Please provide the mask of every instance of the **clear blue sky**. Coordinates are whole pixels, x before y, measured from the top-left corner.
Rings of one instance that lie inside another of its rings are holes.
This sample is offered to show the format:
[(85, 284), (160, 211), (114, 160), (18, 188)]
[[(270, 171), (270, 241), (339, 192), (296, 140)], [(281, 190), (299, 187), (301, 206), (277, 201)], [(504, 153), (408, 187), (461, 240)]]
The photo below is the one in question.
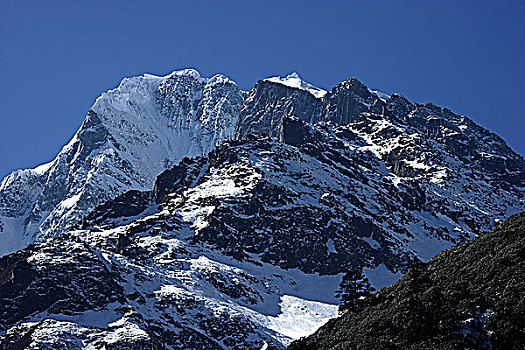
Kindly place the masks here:
[(123, 77), (145, 73), (165, 74), (173, 70), (190, 67), (196, 68), (206, 77), (220, 72), (233, 79), (244, 89), (250, 89), (258, 79), (296, 71), (306, 80), (327, 89), (350, 77), (357, 77), (370, 87), (389, 93), (398, 92), (417, 102), (430, 101), (464, 115), (501, 136), (519, 153), (525, 154), (524, 97), (525, 93), (525, 1), (190, 1), (0, 1), (0, 178), (14, 169), (32, 167), (53, 159), (81, 124), (89, 108), (100, 93), (116, 86)]

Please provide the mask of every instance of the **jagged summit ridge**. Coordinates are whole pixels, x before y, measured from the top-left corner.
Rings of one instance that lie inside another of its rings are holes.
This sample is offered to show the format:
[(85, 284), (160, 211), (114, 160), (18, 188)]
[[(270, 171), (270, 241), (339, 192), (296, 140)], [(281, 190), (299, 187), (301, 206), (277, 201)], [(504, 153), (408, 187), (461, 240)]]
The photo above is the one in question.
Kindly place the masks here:
[[(399, 94), (389, 96), (371, 91), (357, 79), (351, 78), (339, 84), (327, 93), (300, 79), (296, 72), (284, 78), (274, 77), (259, 81), (253, 89), (245, 94), (228, 78), (222, 75), (204, 78), (194, 69), (183, 69), (161, 77), (148, 74), (123, 80), (118, 87), (101, 95), (96, 101), (78, 132), (53, 161), (36, 169), (15, 172), (4, 179), (0, 188), (0, 240), (4, 243), (0, 254), (20, 248), (43, 234), (60, 232), (79, 220), (101, 202), (109, 200), (130, 189), (144, 190), (150, 188), (156, 176), (186, 156), (204, 155), (222, 142), (233, 137), (241, 139), (251, 134), (266, 134), (277, 140), (281, 138), (282, 120), (289, 115), (311, 124), (323, 121), (343, 125), (353, 121), (363, 113), (395, 116), (414, 127), (425, 130), (426, 136), (435, 138), (463, 157), (504, 173), (512, 181), (522, 182), (519, 172), (521, 159), (499, 138), (475, 124), (467, 118), (430, 104), (412, 104)], [(389, 162), (394, 162), (394, 171), (403, 173), (403, 166), (394, 160), (397, 156), (381, 154)], [(484, 150), (472, 155), (474, 149)], [(441, 135), (443, 129), (450, 133)]]
[(35, 240), (41, 241), (0, 259), (0, 273), (9, 277), (1, 281), (0, 343), (31, 348), (33, 340), (53, 349), (62, 344), (123, 349), (153, 347), (181, 349), (280, 349), (298, 337), (306, 335), (335, 314), (334, 295), (342, 271), (361, 269), (377, 288), (393, 283), (417, 260), (427, 260), (444, 249), (466, 241), (491, 228), (497, 220), (524, 209), (525, 162), (499, 138), (468, 119), (431, 104), (417, 104), (395, 94), (387, 98), (373, 92), (355, 78), (344, 81), (320, 98), (298, 87), (262, 80), (246, 93), (220, 74), (207, 80), (189, 69), (160, 77), (148, 75), (127, 79), (98, 99), (76, 136), (52, 163), (35, 170), (18, 172), (4, 181), (0, 193), (1, 239), (14, 238), (13, 251)]
[[(4, 179), (0, 188), (0, 239), (3, 243), (0, 254), (15, 250), (47, 233), (53, 234), (62, 231), (80, 219), (101, 202), (109, 200), (130, 189), (144, 190), (150, 188), (156, 176), (186, 156), (205, 155), (224, 140), (232, 138), (241, 139), (251, 134), (269, 135), (276, 140), (281, 139), (282, 120), (288, 116), (294, 116), (307, 123), (329, 122), (343, 125), (353, 121), (362, 113), (394, 116), (443, 143), (462, 157), (485, 165), (518, 183), (522, 181), (519, 171), (522, 160), (500, 138), (478, 126), (467, 118), (430, 104), (412, 104), (400, 95), (394, 94), (389, 97), (371, 91), (357, 79), (351, 78), (339, 84), (329, 92), (320, 94), (312, 93), (316, 88), (293, 73), (284, 78), (276, 77), (259, 81), (253, 89), (245, 94), (228, 78), (222, 75), (204, 78), (194, 69), (183, 69), (161, 77), (148, 74), (123, 80), (118, 87), (101, 95), (96, 101), (78, 132), (53, 161), (35, 169), (15, 172)], [(403, 174), (403, 164), (395, 160), (398, 155), (377, 153), (392, 165), (395, 172)], [(481, 151), (471, 155), (474, 149)]]

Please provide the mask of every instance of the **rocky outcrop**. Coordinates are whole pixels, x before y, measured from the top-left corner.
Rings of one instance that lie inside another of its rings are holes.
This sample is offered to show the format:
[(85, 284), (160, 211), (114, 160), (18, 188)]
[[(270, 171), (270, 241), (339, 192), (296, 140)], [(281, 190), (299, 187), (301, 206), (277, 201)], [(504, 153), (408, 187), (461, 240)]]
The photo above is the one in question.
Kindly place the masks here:
[(323, 98), (324, 102), (322, 120), (330, 121), (336, 124), (344, 125), (352, 121), (364, 112), (370, 112), (381, 115), (384, 111), (385, 103), (375, 95), (361, 82), (355, 78), (351, 78), (339, 84)]
[(264, 134), (278, 141), (281, 124), (284, 117), (289, 116), (294, 116), (309, 123), (315, 122), (319, 120), (322, 106), (322, 101), (314, 96), (309, 92), (304, 90), (293, 88), (280, 84), (267, 81), (259, 81), (251, 91), (247, 94), (245, 102), (239, 116), (239, 121), (235, 131), (236, 138), (243, 138), (250, 134)]

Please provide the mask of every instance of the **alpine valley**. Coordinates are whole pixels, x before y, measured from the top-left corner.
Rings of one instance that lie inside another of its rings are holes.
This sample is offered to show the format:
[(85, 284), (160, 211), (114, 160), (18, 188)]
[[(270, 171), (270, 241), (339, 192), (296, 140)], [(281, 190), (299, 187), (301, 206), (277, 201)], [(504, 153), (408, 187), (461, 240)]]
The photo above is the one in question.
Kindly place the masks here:
[(312, 333), (337, 314), (336, 290), (345, 271), (362, 270), (376, 289), (391, 285), (417, 263), (493, 229), (498, 222), (525, 209), (525, 161), (498, 137), (467, 118), (432, 104), (413, 103), (397, 93), (390, 96), (370, 89), (352, 77), (327, 92), (302, 80), (297, 74), (259, 80), (251, 91), (244, 91), (222, 74), (203, 79), (196, 70), (186, 69), (161, 77), (150, 75), (128, 78), (98, 98), (77, 133), (52, 162), (31, 169), (15, 171), (3, 179), (0, 189), (0, 348), (13, 349), (283, 349), (294, 340)]

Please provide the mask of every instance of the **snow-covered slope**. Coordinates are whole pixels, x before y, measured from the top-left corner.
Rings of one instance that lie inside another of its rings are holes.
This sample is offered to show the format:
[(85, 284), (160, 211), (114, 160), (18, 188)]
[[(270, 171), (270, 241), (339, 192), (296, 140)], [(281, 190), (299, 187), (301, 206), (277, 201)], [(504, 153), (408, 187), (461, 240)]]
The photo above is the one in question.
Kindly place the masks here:
[(496, 221), (525, 209), (525, 162), (505, 142), (469, 119), (430, 104), (413, 104), (399, 95), (386, 96), (372, 91), (353, 77), (317, 98), (298, 77), (259, 81), (251, 91), (244, 93), (225, 77), (201, 78), (196, 71), (184, 70), (165, 77), (146, 76), (124, 80), (120, 87), (99, 97), (79, 132), (51, 164), (12, 174), (3, 181), (0, 194), (2, 239), (16, 243), (3, 252), (14, 250), (35, 240), (31, 232), (40, 232), (42, 242), (0, 258), (0, 299), (0, 330), (3, 344), (32, 348), (40, 346), (74, 348), (281, 349), (293, 339), (308, 334), (336, 313), (334, 294), (342, 273), (350, 269), (362, 269), (377, 289), (396, 281), (416, 260), (423, 260), (492, 228)]
[(148, 75), (124, 79), (118, 87), (103, 94), (97, 99), (81, 127), (72, 140), (66, 145), (53, 162), (43, 167), (15, 172), (4, 179), (0, 188), (0, 255), (17, 250), (43, 236), (51, 236), (64, 231), (102, 202), (109, 200), (130, 189), (142, 190), (151, 188), (157, 175), (184, 157), (205, 154), (226, 139), (232, 137), (243, 100), (243, 95), (239, 88), (226, 77), (218, 75), (209, 79), (201, 78), (196, 70), (186, 69), (163, 77)]
[[(14, 323), (0, 339), (2, 345), (20, 346), (31, 349), (40, 347), (77, 349), (84, 348), (141, 349), (155, 347), (165, 349), (262, 349), (279, 349), (292, 340), (311, 333), (329, 319), (336, 315), (333, 296), (325, 293), (325, 288), (334, 289), (339, 281), (338, 277), (306, 274), (298, 270), (285, 270), (269, 264), (238, 261), (215, 250), (195, 245), (185, 239), (189, 229), (181, 223), (180, 232), (140, 235), (115, 250), (109, 246), (121, 241), (131, 226), (101, 231), (74, 231), (48, 241), (34, 249), (31, 247), (2, 259), (2, 267), (13, 270), (14, 280), (2, 282), (3, 308), (0, 312), (2, 327)], [(167, 213), (158, 213), (136, 223), (157, 220)]]

